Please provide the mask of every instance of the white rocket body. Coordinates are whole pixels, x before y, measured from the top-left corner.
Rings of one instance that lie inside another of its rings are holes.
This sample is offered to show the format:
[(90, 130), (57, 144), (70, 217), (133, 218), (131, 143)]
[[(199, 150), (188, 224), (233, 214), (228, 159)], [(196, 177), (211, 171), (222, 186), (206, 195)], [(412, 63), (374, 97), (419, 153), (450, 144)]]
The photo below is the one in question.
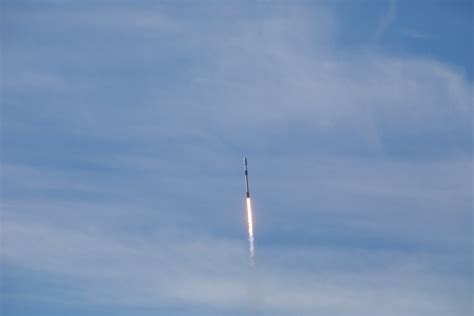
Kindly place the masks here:
[(250, 196), (249, 190), (248, 175), (247, 163), (247, 159), (248, 158), (244, 157), (244, 162), (243, 160), (244, 164), (245, 177), (246, 189), (246, 197), (249, 198)]

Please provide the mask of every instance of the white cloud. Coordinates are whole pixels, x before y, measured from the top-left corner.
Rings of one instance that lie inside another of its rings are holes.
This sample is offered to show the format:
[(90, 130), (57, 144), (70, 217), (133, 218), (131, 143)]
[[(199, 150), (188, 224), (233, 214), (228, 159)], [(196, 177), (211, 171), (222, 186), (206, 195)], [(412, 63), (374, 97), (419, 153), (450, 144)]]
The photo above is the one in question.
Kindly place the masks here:
[[(4, 244), (2, 255), (3, 262), (14, 263), (32, 272), (72, 279), (79, 284), (88, 285), (83, 298), (92, 303), (149, 307), (182, 305), (220, 308), (223, 312), (240, 308), (259, 308), (263, 311), (279, 313), (363, 313), (369, 315), (385, 315), (445, 312), (456, 313), (466, 308), (464, 294), (450, 291), (466, 285), (461, 278), (438, 275), (432, 270), (430, 261), (440, 259), (437, 254), (410, 254), (387, 251), (340, 251), (328, 248), (312, 248), (310, 252), (302, 252), (297, 249), (273, 247), (262, 254), (263, 260), (253, 273), (246, 268), (245, 251), (241, 241), (198, 235), (179, 237), (180, 231), (168, 235), (169, 229), (159, 230), (149, 238), (138, 237), (126, 239), (96, 231), (73, 231), (51, 226), (7, 221), (3, 223)], [(287, 258), (294, 258), (286, 263), (277, 257), (283, 252)], [(304, 267), (303, 261), (312, 265)]]

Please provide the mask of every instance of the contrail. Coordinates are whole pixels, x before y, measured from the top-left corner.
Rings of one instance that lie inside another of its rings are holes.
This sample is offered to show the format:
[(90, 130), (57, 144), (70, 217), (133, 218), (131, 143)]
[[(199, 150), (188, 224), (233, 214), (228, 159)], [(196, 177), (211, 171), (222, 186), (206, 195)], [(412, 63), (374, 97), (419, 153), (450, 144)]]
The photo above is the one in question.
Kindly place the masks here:
[(249, 255), (250, 265), (253, 266), (254, 264), (255, 251), (254, 242), (253, 221), (253, 217), (249, 189), (248, 178), (247, 159), (248, 158), (244, 157), (245, 183), (246, 181), (246, 201), (247, 213), (248, 229), (249, 251)]

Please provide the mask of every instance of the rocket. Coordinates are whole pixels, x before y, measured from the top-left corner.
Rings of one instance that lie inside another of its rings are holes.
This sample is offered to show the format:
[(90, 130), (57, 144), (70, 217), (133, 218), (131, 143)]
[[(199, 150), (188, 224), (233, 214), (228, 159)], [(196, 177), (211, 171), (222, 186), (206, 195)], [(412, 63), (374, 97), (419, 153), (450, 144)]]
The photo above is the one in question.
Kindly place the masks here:
[(247, 163), (247, 159), (245, 156), (243, 161), (244, 165), (245, 176), (246, 190), (246, 197), (249, 198), (250, 196), (249, 190), (248, 175)]

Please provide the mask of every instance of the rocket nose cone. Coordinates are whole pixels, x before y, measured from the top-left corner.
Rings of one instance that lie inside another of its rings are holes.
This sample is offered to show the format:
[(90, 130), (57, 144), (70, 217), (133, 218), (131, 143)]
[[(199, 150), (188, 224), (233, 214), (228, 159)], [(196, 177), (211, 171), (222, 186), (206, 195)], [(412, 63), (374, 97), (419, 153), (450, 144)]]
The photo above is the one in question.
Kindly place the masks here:
[(245, 156), (243, 162), (246, 167), (247, 164), (247, 159)]

